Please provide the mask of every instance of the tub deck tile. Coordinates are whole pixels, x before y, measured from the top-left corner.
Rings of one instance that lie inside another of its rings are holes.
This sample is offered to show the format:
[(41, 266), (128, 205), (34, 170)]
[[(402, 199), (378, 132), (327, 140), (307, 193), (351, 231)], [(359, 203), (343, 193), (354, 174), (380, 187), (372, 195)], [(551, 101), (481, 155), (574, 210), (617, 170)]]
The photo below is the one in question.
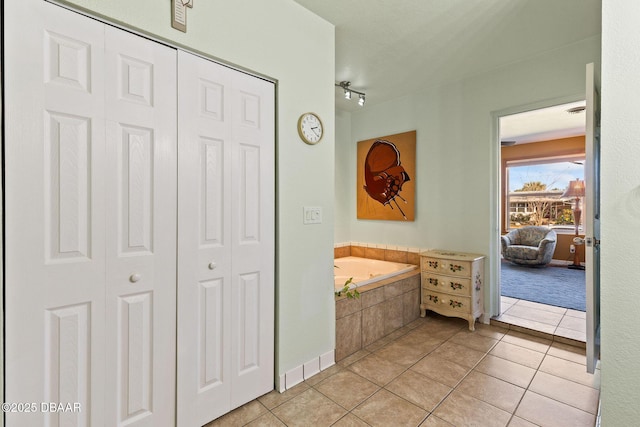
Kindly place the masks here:
[(378, 304), (362, 310), (362, 345), (365, 347), (377, 340), (381, 338), (385, 335), (385, 315), (384, 304)]
[(354, 299), (343, 297), (335, 300), (335, 305), (336, 315), (336, 319), (339, 319), (343, 317), (348, 316), (354, 313), (362, 310), (362, 298)]
[(362, 348), (362, 311), (358, 311), (354, 313), (336, 320), (336, 343), (335, 356), (336, 360), (340, 360), (356, 352)]
[(381, 260), (385, 260), (385, 249), (367, 247), (364, 251), (365, 258)]
[(402, 295), (403, 301), (403, 324), (408, 325), (420, 317), (420, 310), (419, 306), (420, 302), (420, 293), (419, 289), (415, 289)]
[(394, 250), (387, 249), (386, 251), (385, 249), (385, 259), (386, 261), (402, 263), (407, 263), (408, 256), (406, 251), (402, 251)]
[(384, 301), (384, 288), (378, 288), (365, 292), (361, 293), (360, 298), (362, 306), (362, 309), (364, 309), (380, 303)]
[(404, 296), (400, 295), (393, 298), (385, 300), (384, 304), (384, 334), (387, 335), (402, 327), (403, 325), (403, 316), (404, 312), (403, 307), (403, 297)]
[(350, 249), (351, 256), (361, 257), (364, 258), (365, 256), (365, 248), (361, 246), (351, 246)]

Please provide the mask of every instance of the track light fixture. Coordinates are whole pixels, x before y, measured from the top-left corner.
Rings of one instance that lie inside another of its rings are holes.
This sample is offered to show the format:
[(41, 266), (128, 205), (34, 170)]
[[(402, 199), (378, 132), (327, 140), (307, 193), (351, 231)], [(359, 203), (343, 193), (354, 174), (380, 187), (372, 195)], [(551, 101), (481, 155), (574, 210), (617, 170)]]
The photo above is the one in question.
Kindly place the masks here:
[(336, 87), (340, 87), (344, 90), (344, 94), (345, 98), (346, 99), (350, 100), (352, 96), (352, 93), (358, 94), (359, 98), (358, 99), (358, 105), (362, 107), (365, 103), (365, 93), (354, 90), (350, 88), (351, 82), (347, 81), (343, 81), (335, 84)]

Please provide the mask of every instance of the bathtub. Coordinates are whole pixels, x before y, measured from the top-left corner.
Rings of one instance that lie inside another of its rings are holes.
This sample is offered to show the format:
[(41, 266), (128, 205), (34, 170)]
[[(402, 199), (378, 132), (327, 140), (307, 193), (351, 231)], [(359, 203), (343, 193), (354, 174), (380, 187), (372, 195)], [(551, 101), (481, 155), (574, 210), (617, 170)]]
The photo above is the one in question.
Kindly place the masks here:
[(345, 283), (349, 278), (353, 278), (350, 288), (362, 286), (398, 275), (408, 272), (417, 268), (417, 265), (401, 263), (349, 256), (334, 259), (334, 264), (335, 290), (339, 291), (343, 288)]

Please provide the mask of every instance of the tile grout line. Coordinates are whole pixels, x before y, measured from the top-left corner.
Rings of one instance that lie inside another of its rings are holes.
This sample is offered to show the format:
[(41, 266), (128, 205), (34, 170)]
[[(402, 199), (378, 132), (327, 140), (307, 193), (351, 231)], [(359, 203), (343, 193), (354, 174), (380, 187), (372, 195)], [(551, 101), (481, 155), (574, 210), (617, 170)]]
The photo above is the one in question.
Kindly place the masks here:
[[(441, 405), (457, 388), (469, 375), (486, 357), (493, 348), (501, 341), (504, 335), (489, 349), (485, 353), (465, 374), (451, 389), (434, 407), (429, 413), (422, 422), (424, 422), (430, 415), (434, 415), (435, 412)], [(436, 350), (449, 341), (456, 335), (465, 328), (461, 326), (460, 330), (452, 335), (431, 351), (424, 356), (418, 361), (413, 364), (409, 369), (415, 365), (421, 360), (428, 355), (432, 354)], [(495, 406), (481, 400), (481, 399), (477, 399), (494, 407)], [(432, 380), (441, 384), (443, 384), (433, 378)], [(448, 387), (447, 383), (442, 385), (444, 385)], [(455, 344), (462, 345), (457, 343), (453, 342)]]
[[(386, 389), (386, 386), (408, 371), (421, 360), (443, 344), (448, 341), (448, 339), (429, 352), (424, 354), (420, 359), (407, 367), (400, 365), (405, 369), (382, 386), (379, 385), (367, 378), (349, 368), (352, 365), (363, 359), (372, 355), (395, 342), (419, 327), (419, 325), (408, 329), (401, 334), (387, 342), (379, 348), (374, 351), (368, 351), (366, 347), (362, 348), (370, 353), (346, 366), (341, 366), (342, 369), (346, 369), (365, 380), (370, 382), (378, 387), (376, 391), (367, 397), (350, 410), (348, 410), (335, 401), (318, 390), (313, 386), (309, 386), (343, 408), (348, 411), (336, 422), (350, 414), (351, 414), (368, 425), (370, 425), (356, 415), (351, 412), (366, 401), (384, 389), (386, 391), (416, 407), (427, 412), (427, 415), (422, 419), (418, 425), (422, 424), (433, 412), (426, 410), (403, 397), (398, 395), (392, 391)], [(388, 335), (379, 339), (383, 339), (392, 334), (388, 334)], [(316, 386), (323, 382), (325, 380), (321, 380)], [(376, 342), (369, 344), (372, 345)]]
[[(549, 354), (549, 352), (555, 342), (565, 345), (571, 345), (564, 342), (557, 340), (555, 336), (548, 337), (542, 337), (509, 327), (498, 326), (494, 325), (492, 326), (502, 329), (506, 329), (506, 333), (502, 333), (501, 337), (497, 339), (492, 336), (479, 335), (496, 341), (473, 366), (469, 368), (464, 366), (467, 371), (465, 374), (440, 400), (431, 410), (427, 410), (386, 388), (386, 387), (408, 371), (427, 356), (431, 355), (438, 349), (447, 343), (452, 343), (457, 345), (461, 345), (472, 350), (478, 350), (451, 340), (465, 328), (462, 326), (455, 330), (443, 341), (434, 348), (421, 356), (418, 360), (407, 366), (399, 365), (403, 370), (381, 386), (349, 368), (354, 364), (363, 359), (372, 355), (397, 341), (408, 334), (420, 327), (420, 325), (406, 329), (403, 333), (398, 335), (380, 347), (373, 351), (366, 350), (369, 353), (346, 366), (335, 364), (341, 368), (336, 372), (318, 382), (313, 385), (308, 385), (308, 389), (280, 403), (272, 409), (267, 408), (262, 402), (258, 402), (278, 420), (286, 425), (285, 423), (271, 411), (310, 389), (312, 389), (331, 401), (347, 412), (334, 422), (336, 423), (351, 414), (361, 421), (368, 425), (367, 423), (352, 412), (369, 399), (383, 390), (426, 412), (425, 416), (418, 424), (424, 423), (440, 407), (444, 401), (452, 395), (466, 378), (473, 372), (480, 372), (475, 370), (481, 362), (493, 351), (498, 344), (502, 342), (542, 354), (543, 356), (527, 386), (522, 387), (525, 391), (512, 412), (507, 411), (481, 399), (469, 396), (502, 411), (510, 413), (509, 422), (512, 421), (527, 392), (535, 393), (530, 388), (544, 360), (548, 356), (552, 356), (570, 362), (576, 363), (571, 360)], [(349, 410), (316, 388), (321, 384), (343, 370), (346, 370), (374, 384), (378, 389)], [(524, 335), (528, 335), (534, 338), (542, 338), (551, 342), (544, 352), (537, 350), (504, 340), (504, 337), (508, 335), (510, 331), (516, 332)], [(541, 395), (557, 402), (562, 403), (573, 408), (587, 412), (574, 406), (543, 395)], [(497, 358), (521, 365), (521, 364), (499, 356), (493, 355)], [(511, 384), (516, 385), (489, 374), (484, 374)], [(574, 383), (584, 385), (569, 379), (558, 377)], [(425, 376), (436, 382), (441, 383), (435, 379)], [(264, 414), (264, 413), (249, 422), (250, 423)], [(413, 371), (417, 374), (422, 375), (419, 372)], [(493, 325), (486, 325), (490, 327)]]
[[(501, 323), (509, 326), (510, 328), (511, 325), (535, 331), (536, 332), (541, 332), (551, 336), (558, 337), (577, 342), (584, 343), (584, 341), (574, 338), (567, 337), (557, 334), (556, 333), (561, 324), (565, 317), (576, 318), (583, 320), (580, 316), (568, 316), (569, 310), (578, 311), (580, 310), (569, 309), (565, 309), (561, 319), (556, 325), (553, 333), (548, 333), (536, 330), (529, 327), (523, 326), (518, 325), (499, 320), (499, 316), (491, 318)], [(511, 315), (507, 313), (508, 311), (522, 301), (528, 302), (530, 301), (519, 299), (515, 299), (515, 302), (513, 304), (509, 304), (509, 308), (506, 309), (501, 315), (507, 314), (513, 317), (524, 320), (529, 321), (536, 322), (533, 320), (521, 317), (515, 315)], [(547, 311), (533, 307), (529, 307), (525, 305), (521, 307), (545, 312)], [(562, 328), (582, 333), (584, 333), (580, 330), (575, 330), (570, 328), (566, 328)], [(551, 313), (556, 313), (553, 311), (549, 311)], [(533, 304), (539, 304), (538, 302)], [(550, 307), (556, 307), (555, 305)], [(548, 324), (550, 326), (554, 325)], [(537, 322), (540, 323), (545, 323), (541, 322)]]
[[(463, 329), (462, 324), (460, 328), (449, 337), (432, 350), (426, 353), (418, 360), (404, 369), (402, 372), (395, 376), (384, 385), (379, 387), (377, 383), (376, 385), (380, 388), (375, 392), (357, 405), (353, 409), (348, 411), (346, 415), (377, 393), (384, 389), (386, 391), (420, 409), (424, 410), (427, 414), (420, 422), (418, 425), (422, 424), (455, 389), (462, 380), (460, 380), (452, 390), (445, 395), (435, 407), (431, 411), (424, 409), (403, 397), (398, 395), (392, 391), (386, 389), (386, 386), (408, 371), (425, 357), (431, 354), (436, 350), (447, 342)], [(381, 347), (372, 352), (368, 355), (358, 360), (361, 360), (388, 346), (410, 332), (418, 328), (419, 326), (410, 329), (405, 333), (386, 343)], [(372, 382), (372, 381), (364, 377), (352, 370), (349, 371), (360, 376), (366, 380)], [(343, 368), (348, 370), (348, 367), (358, 362), (356, 361)], [(360, 420), (362, 419), (353, 414), (355, 416)], [(445, 383), (444, 385), (448, 387)], [(418, 373), (416, 374), (423, 375)]]
[[(530, 389), (531, 385), (539, 372), (556, 377), (569, 382), (591, 388), (599, 391), (599, 388), (597, 389), (572, 380), (549, 373), (540, 369), (546, 357), (549, 356), (563, 360), (567, 362), (576, 363), (570, 360), (555, 356), (549, 353), (554, 343), (570, 345), (557, 340), (555, 335), (549, 339), (552, 341), (544, 352), (539, 352), (545, 354), (537, 368), (535, 373), (531, 379), (518, 403), (515, 408), (509, 421), (511, 422), (524, 398), (526, 392), (530, 392), (562, 404), (586, 413), (592, 414), (591, 413), (570, 403), (563, 402)], [(527, 421), (533, 423), (533, 421), (523, 418)], [(528, 348), (526, 347), (519, 346), (523, 348)]]
[[(545, 357), (547, 356), (550, 348), (553, 343), (553, 338), (551, 342), (544, 353), (543, 357), (538, 365), (534, 374), (524, 390), (524, 392), (519, 400), (517, 405), (516, 405), (512, 414), (510, 418), (509, 423), (511, 422), (516, 415), (516, 413), (520, 406), (526, 394), (530, 389), (531, 385), (536, 377), (543, 362)], [(525, 418), (521, 418), (527, 421), (535, 424), (534, 422)]]

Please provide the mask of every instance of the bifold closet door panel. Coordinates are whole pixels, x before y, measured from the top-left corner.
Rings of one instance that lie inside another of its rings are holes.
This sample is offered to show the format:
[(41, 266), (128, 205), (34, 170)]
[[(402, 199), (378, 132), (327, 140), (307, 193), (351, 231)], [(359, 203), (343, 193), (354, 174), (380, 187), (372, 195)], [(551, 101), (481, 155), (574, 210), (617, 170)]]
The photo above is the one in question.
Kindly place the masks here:
[(231, 159), (232, 149), (230, 111), (230, 97), (226, 95), (231, 86), (231, 79), (225, 67), (184, 52), (178, 51), (178, 285), (177, 406), (178, 426), (200, 426), (230, 410), (231, 383), (229, 351), (231, 347), (231, 204), (227, 199), (231, 193), (232, 169)]
[[(104, 25), (45, 2), (39, 2), (36, 8), (21, 2), (6, 2), (5, 7), (5, 175), (5, 232), (5, 401), (19, 403), (33, 402), (38, 406), (33, 413), (7, 412), (6, 426), (68, 425), (73, 426), (103, 425), (105, 417), (105, 212), (104, 188), (105, 184), (104, 89)], [(65, 412), (42, 412), (41, 402), (78, 404), (80, 410)]]
[(239, 72), (233, 72), (231, 96), (232, 112), (232, 135), (234, 143), (231, 198), (233, 217), (231, 238), (232, 244), (232, 339), (231, 374), (233, 381), (231, 405), (235, 408), (274, 388), (274, 319), (275, 295), (274, 282), (275, 248), (275, 91), (273, 83)]
[[(36, 402), (35, 413), (6, 413), (7, 426), (120, 426), (174, 426), (175, 418), (176, 125), (175, 51), (46, 2), (31, 3), (11, 2), (5, 5), (6, 22), (5, 99), (6, 111), (6, 175), (5, 402)], [(71, 411), (43, 411), (41, 403), (70, 404)]]
[(272, 84), (190, 54), (178, 51), (178, 119), (179, 137), (178, 160), (178, 394), (177, 403), (178, 425), (199, 426), (273, 389), (274, 305), (274, 88)]
[(109, 411), (106, 426), (173, 426), (175, 421), (176, 283), (176, 220), (177, 175), (176, 50), (112, 27), (105, 27), (106, 174), (108, 178), (106, 183), (107, 275), (106, 279), (107, 405)]

